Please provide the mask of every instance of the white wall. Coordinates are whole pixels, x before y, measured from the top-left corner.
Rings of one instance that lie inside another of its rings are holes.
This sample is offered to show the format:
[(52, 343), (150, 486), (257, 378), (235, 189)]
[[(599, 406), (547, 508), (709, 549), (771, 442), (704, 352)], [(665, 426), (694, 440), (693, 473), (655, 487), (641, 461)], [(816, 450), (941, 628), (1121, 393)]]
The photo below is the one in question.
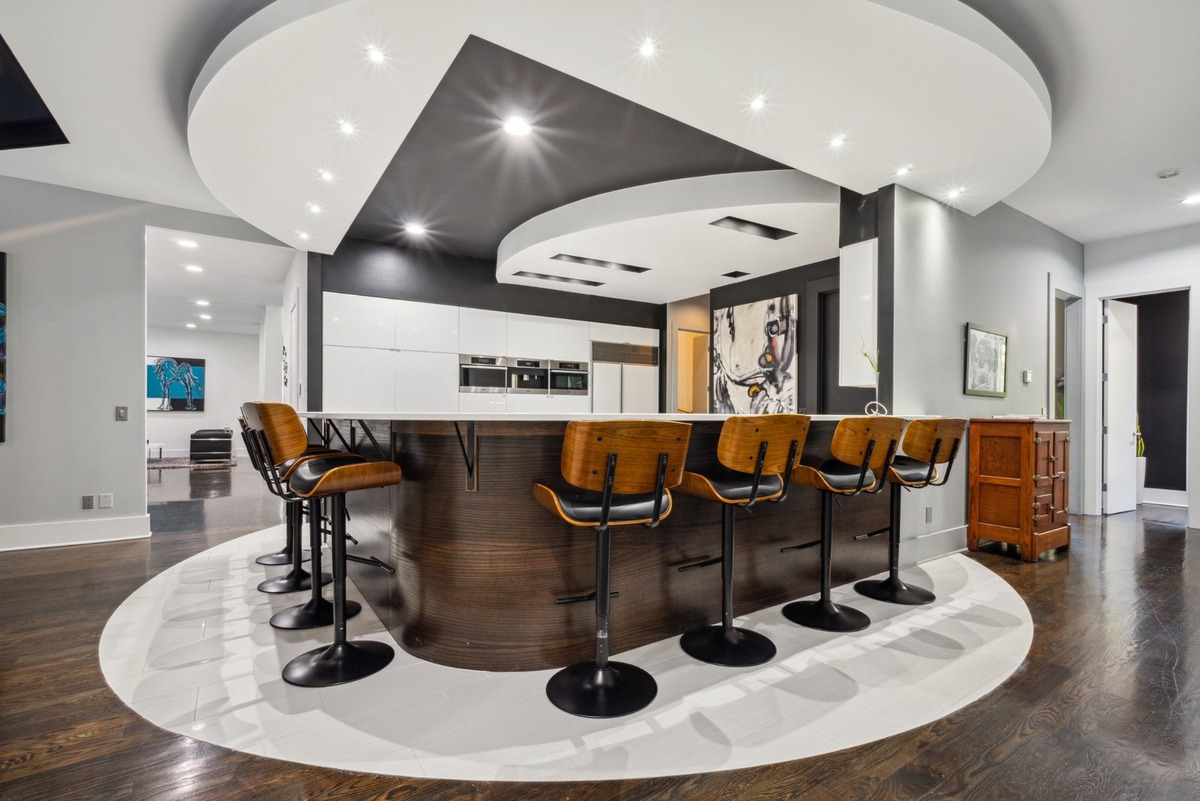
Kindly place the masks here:
[[(272, 239), (238, 220), (16, 179), (0, 178), (0, 250), (9, 253), (8, 443), (0, 444), (0, 550), (147, 536), (144, 400), (146, 341), (145, 229), (147, 225), (275, 244)], [(82, 494), (114, 493), (112, 509), (81, 510)], [(129, 422), (115, 422), (114, 406), (129, 406)]]
[[(1083, 282), (1083, 245), (1001, 203), (974, 217), (898, 186), (895, 205), (893, 413), (904, 415), (937, 415), (971, 418), (1007, 414), (1041, 415), (1053, 401), (1048, 395), (1050, 310), (1047, 285)], [(905, 551), (907, 562), (965, 547), (967, 461), (963, 450), (946, 487), (905, 494), (902, 538), (923, 540)], [(969, 321), (1008, 334), (1007, 397), (1002, 399), (963, 395), (963, 326)], [(1022, 385), (1021, 371), (1033, 370), (1033, 381)], [(933, 522), (925, 523), (924, 506), (933, 506)]]
[[(283, 333), (281, 346), (286, 345), (288, 349), (288, 394), (281, 398), (298, 410), (307, 410), (307, 354), (308, 332), (307, 317), (308, 301), (307, 296), (308, 280), (307, 253), (297, 251), (285, 280), (281, 302), (281, 322)], [(291, 331), (293, 307), (298, 303), (299, 308), (294, 312), (298, 317), (295, 324), (298, 331)]]
[(1085, 396), (1085, 418), (1089, 423), (1087, 427), (1085, 513), (1099, 513), (1100, 482), (1099, 451), (1100, 438), (1101, 352), (1100, 306), (1104, 298), (1189, 289), (1189, 330), (1179, 334), (1188, 338), (1187, 484), (1190, 528), (1200, 528), (1200, 488), (1197, 484), (1197, 467), (1200, 463), (1200, 225), (1191, 225), (1168, 230), (1091, 244), (1085, 248), (1084, 355), (1088, 381)]
[(283, 389), (282, 350), (284, 341), (283, 330), (283, 310), (279, 305), (265, 307), (264, 316), (257, 341), (258, 345), (259, 384), (253, 400), (266, 402), (283, 402)]
[(260, 338), (248, 335), (156, 328), (147, 329), (146, 344), (148, 355), (205, 359), (205, 398), (204, 411), (199, 413), (146, 411), (146, 436), (150, 441), (164, 443), (163, 456), (188, 456), (190, 451), (190, 435), (198, 429), (230, 428), (233, 433), (234, 452), (244, 456), (245, 450), (238, 428), (238, 409), (243, 402), (261, 399)]

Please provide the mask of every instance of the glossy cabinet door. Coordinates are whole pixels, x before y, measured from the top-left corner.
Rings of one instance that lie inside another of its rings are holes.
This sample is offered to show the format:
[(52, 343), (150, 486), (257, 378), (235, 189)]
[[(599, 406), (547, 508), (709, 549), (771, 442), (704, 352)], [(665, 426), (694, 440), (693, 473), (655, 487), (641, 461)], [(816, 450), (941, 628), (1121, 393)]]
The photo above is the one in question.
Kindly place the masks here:
[(459, 354), (459, 307), (399, 300), (392, 300), (395, 307), (395, 349)]
[(565, 395), (560, 395), (556, 396), (550, 396), (551, 400), (549, 406), (549, 411), (556, 414), (584, 414), (589, 413), (591, 404), (590, 399), (587, 395), (573, 395), (569, 396)]
[(560, 319), (550, 321), (549, 329), (549, 358), (557, 360), (588, 362), (591, 356), (590, 324), (583, 321)]
[(463, 307), (459, 309), (459, 341), (458, 352), (466, 355), (507, 356), (507, 315), (503, 312)]
[(555, 412), (553, 400), (548, 394), (511, 394), (507, 396), (507, 411), (511, 414), (549, 414)]
[(656, 366), (626, 364), (622, 366), (622, 412), (651, 414), (659, 412), (658, 405), (659, 391), (658, 370)]
[(507, 317), (507, 356), (531, 359), (550, 359), (550, 343), (552, 336), (552, 319), (544, 317), (509, 313)]
[(395, 348), (396, 302), (391, 299), (325, 292), (322, 299), (323, 345), (351, 346), (388, 349)]
[(590, 390), (592, 405), (592, 412), (599, 414), (615, 414), (621, 412), (622, 402), (622, 365), (617, 363), (597, 362), (591, 365), (591, 379)]
[(589, 330), (590, 340), (595, 341), (653, 346), (659, 346), (659, 333), (657, 329), (599, 323), (589, 323)]
[(394, 351), (372, 348), (333, 346), (323, 347), (323, 375), (322, 406), (323, 410), (367, 413), (395, 411), (396, 368)]
[(394, 353), (395, 373), (395, 412), (456, 412), (459, 408), (458, 375), (458, 354), (414, 351), (398, 351)]
[(503, 394), (491, 393), (459, 393), (459, 412), (469, 414), (485, 414), (504, 413), (508, 411), (507, 396)]

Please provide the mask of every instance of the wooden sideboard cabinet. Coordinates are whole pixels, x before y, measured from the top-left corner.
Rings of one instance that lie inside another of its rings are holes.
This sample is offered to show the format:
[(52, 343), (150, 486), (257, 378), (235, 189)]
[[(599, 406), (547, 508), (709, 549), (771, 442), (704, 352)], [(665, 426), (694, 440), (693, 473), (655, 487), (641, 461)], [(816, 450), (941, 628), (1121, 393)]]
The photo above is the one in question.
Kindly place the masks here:
[(1040, 553), (1050, 549), (1065, 548), (1069, 546), (1068, 503), (1070, 420), (976, 418), (969, 421), (969, 453), (968, 548), (974, 552), (982, 539), (1017, 544), (1023, 561), (1036, 562)]

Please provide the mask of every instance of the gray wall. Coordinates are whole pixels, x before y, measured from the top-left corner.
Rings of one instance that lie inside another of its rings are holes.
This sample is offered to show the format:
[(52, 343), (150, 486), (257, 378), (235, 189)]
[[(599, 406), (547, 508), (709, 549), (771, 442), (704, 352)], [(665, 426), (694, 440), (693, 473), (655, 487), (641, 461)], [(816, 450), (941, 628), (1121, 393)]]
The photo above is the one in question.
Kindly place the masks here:
[[(147, 533), (144, 412), (146, 336), (145, 226), (149, 225), (270, 243), (275, 241), (238, 220), (16, 179), (0, 178), (0, 250), (9, 253), (8, 443), (0, 444), (0, 549), (113, 539)], [(112, 509), (81, 511), (81, 494), (114, 493)], [(114, 406), (129, 406), (130, 422), (114, 422)]]

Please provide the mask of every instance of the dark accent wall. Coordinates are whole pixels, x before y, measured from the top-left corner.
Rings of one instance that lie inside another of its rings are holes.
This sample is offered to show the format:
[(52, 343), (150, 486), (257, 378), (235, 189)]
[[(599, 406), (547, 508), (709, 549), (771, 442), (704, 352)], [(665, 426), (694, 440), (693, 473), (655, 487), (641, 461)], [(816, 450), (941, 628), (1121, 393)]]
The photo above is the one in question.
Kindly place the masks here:
[[(332, 255), (309, 254), (308, 313), (309, 330), (308, 403), (310, 411), (324, 408), (321, 380), (323, 340), (323, 291), (398, 299), (507, 312), (659, 329), (661, 350), (665, 336), (666, 305), (608, 298), (496, 282), (496, 262), (426, 250), (403, 248), (367, 240), (345, 239)], [(660, 407), (662, 402), (664, 374), (660, 368)]]
[(1138, 306), (1137, 401), (1141, 431), (1146, 445), (1146, 487), (1186, 491), (1188, 325), (1189, 321), (1189, 291), (1184, 290), (1123, 299)]
[(877, 288), (877, 325), (876, 342), (879, 360), (877, 382), (878, 400), (889, 409), (893, 409), (894, 366), (895, 288), (895, 202), (896, 188), (894, 184), (877, 190), (876, 210), (878, 245)]
[(844, 247), (877, 237), (877, 193), (861, 195), (843, 187), (840, 194), (839, 247)]

